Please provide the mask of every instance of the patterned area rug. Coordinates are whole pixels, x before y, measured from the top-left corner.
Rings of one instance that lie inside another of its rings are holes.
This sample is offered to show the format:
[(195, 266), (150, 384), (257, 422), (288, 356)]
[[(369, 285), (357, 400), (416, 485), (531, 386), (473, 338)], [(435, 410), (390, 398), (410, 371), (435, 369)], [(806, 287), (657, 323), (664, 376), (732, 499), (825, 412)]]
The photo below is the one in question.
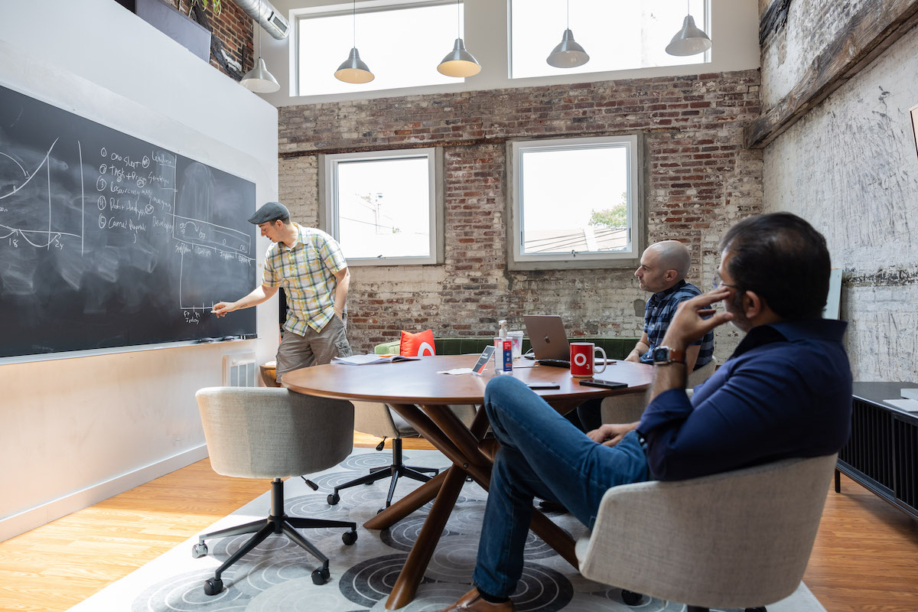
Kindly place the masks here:
[[(225, 591), (211, 598), (203, 593), (203, 583), (220, 563), (240, 547), (251, 535), (209, 540), (210, 555), (195, 560), (190, 553), (196, 536), (73, 608), (75, 612), (94, 610), (130, 610), (134, 612), (204, 612), (227, 611), (269, 612), (384, 612), (386, 599), (430, 508), (430, 504), (384, 532), (364, 530), (362, 526), (384, 503), (389, 480), (342, 490), (339, 505), (329, 506), (325, 499), (334, 487), (367, 472), (368, 468), (389, 465), (392, 453), (357, 448), (351, 456), (336, 467), (310, 477), (321, 488), (315, 493), (300, 479), (289, 479), (285, 485), (286, 511), (291, 516), (357, 521), (359, 541), (346, 547), (340, 538), (345, 529), (310, 529), (301, 532), (330, 559), (331, 578), (325, 585), (314, 585), (310, 575), (319, 563), (284, 536), (271, 536), (223, 575)], [(621, 591), (586, 579), (539, 539), (530, 533), (523, 579), (513, 597), (519, 612), (598, 612), (602, 611), (681, 612), (685, 605), (646, 598), (632, 608), (622, 602)], [(401, 610), (412, 612), (439, 610), (469, 590), (487, 493), (477, 485), (467, 482), (439, 543), (414, 601)], [(268, 492), (208, 528), (205, 533), (266, 517), (271, 500)], [(791, 597), (768, 607), (769, 612), (826, 612), (803, 584)], [(407, 465), (446, 468), (450, 462), (438, 451), (406, 451), (404, 460)], [(548, 515), (577, 539), (586, 535), (586, 528), (570, 515)], [(421, 484), (400, 478), (395, 497), (399, 498)]]

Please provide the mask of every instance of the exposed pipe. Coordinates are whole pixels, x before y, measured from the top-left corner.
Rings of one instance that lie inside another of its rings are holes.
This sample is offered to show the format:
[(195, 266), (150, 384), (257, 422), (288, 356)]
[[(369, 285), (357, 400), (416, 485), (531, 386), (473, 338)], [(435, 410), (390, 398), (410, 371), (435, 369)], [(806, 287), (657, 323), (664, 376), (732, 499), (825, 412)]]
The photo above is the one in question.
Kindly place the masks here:
[(289, 23), (268, 0), (234, 0), (237, 5), (263, 28), (269, 34), (277, 40), (283, 40), (289, 35)]

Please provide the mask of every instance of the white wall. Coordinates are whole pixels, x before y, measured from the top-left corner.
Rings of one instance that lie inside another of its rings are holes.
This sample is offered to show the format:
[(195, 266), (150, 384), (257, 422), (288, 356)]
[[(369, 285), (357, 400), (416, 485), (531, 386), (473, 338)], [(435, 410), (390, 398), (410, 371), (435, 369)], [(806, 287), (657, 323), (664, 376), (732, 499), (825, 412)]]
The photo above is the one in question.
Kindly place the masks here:
[[(764, 150), (764, 200), (766, 211), (791, 211), (807, 219), (825, 235), (835, 267), (843, 269), (842, 318), (849, 321), (846, 343), (856, 381), (918, 381), (918, 233), (914, 228), (918, 213), (918, 157), (908, 109), (918, 104), (918, 29), (912, 29), (867, 67), (802, 118)], [(763, 85), (773, 77), (770, 70), (763, 70)]]
[[(193, 392), (202, 387), (222, 384), (222, 355), (232, 350), (256, 350), (258, 363), (272, 359), (277, 345), (276, 302), (272, 300), (257, 313), (259, 340), (220, 345), (189, 346), (0, 366), (0, 541), (207, 456)], [(0, 0), (0, 84), (256, 183), (257, 203), (277, 198), (277, 109), (243, 88), (111, 0)], [(260, 267), (267, 242), (260, 238), (258, 248)]]
[[(711, 54), (711, 63), (706, 64), (518, 79), (508, 78), (508, 17), (507, 0), (465, 0), (465, 22), (464, 37), (467, 48), (482, 65), (482, 72), (463, 83), (318, 96), (290, 96), (290, 51), (287, 39), (279, 41), (262, 31), (262, 53), (270, 71), (281, 85), (279, 92), (264, 97), (277, 107), (291, 105), (400, 96), (586, 82), (745, 70), (759, 68), (758, 21), (757, 0), (711, 0), (712, 22), (711, 36), (714, 43)], [(339, 4), (351, 5), (351, 0), (270, 0), (273, 6), (294, 25), (291, 10), (322, 5)], [(549, 50), (559, 41), (564, 26), (559, 25), (558, 41), (546, 41)], [(673, 0), (675, 10), (685, 10), (685, 2)], [(444, 56), (452, 47), (453, 39), (444, 41)], [(610, 35), (614, 35), (615, 25), (609, 24)], [(373, 66), (372, 58), (363, 57)]]

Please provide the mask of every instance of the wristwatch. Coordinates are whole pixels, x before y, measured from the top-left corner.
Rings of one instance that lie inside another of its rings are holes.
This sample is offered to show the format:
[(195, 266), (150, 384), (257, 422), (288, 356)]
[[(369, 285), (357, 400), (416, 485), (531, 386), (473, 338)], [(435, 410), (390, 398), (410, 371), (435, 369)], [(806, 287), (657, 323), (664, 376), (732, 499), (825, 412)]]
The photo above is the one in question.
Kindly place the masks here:
[(666, 365), (672, 363), (680, 363), (685, 364), (685, 351), (673, 349), (667, 346), (660, 346), (653, 350), (653, 361), (654, 365)]

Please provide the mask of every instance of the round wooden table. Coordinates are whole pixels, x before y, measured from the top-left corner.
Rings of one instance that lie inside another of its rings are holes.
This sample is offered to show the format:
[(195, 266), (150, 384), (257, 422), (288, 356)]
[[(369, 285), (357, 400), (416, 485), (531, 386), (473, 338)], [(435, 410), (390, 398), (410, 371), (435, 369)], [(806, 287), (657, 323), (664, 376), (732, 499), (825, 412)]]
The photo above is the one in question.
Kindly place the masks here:
[[(283, 376), (283, 385), (295, 392), (328, 398), (386, 403), (453, 462), (453, 466), (409, 494), (364, 524), (367, 529), (386, 529), (435, 498), (432, 508), (386, 603), (387, 610), (401, 608), (412, 600), (466, 478), (471, 477), (487, 491), (489, 485), (493, 453), (497, 450), (492, 440), (483, 441), (489, 425), (485, 411), (479, 408), (471, 427), (466, 427), (447, 406), (451, 404), (482, 404), (486, 383), (494, 376), (493, 359), (481, 376), (469, 374), (447, 375), (438, 372), (460, 368), (471, 368), (478, 359), (477, 355), (426, 357), (416, 361), (358, 366), (331, 364), (296, 370)], [(526, 382), (558, 383), (559, 389), (535, 391), (550, 405), (563, 414), (590, 399), (645, 391), (652, 380), (652, 366), (619, 361), (607, 366), (604, 378), (629, 384), (627, 388), (615, 390), (583, 386), (564, 368), (541, 366), (514, 368), (512, 376)], [(578, 568), (573, 539), (536, 509), (529, 528), (574, 566)], [(523, 359), (522, 364), (533, 365)]]

